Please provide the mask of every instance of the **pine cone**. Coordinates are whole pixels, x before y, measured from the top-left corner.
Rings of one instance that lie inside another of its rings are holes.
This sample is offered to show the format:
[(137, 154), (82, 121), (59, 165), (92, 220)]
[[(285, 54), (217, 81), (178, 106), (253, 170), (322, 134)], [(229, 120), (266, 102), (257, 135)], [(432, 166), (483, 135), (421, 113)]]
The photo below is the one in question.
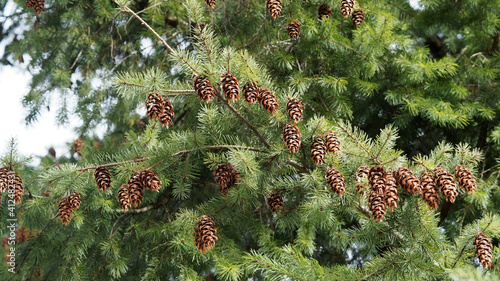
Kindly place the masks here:
[(118, 200), (121, 207), (123, 209), (126, 211), (131, 207), (130, 196), (129, 197), (128, 185), (123, 184), (118, 190)]
[(68, 197), (68, 200), (73, 210), (78, 210), (81, 204), (81, 198), (80, 194), (76, 191), (74, 191), (73, 194)]
[(335, 153), (340, 150), (340, 142), (336, 134), (331, 130), (330, 130), (325, 134), (324, 139), (325, 137), (325, 143), (327, 147), (327, 151), (330, 152)]
[(366, 180), (364, 179), (368, 179), (368, 177), (370, 169), (368, 165), (364, 164), (358, 168), (356, 175), (356, 181), (358, 182), (362, 182)]
[(435, 183), (433, 175), (431, 172), (423, 172), (421, 175), (420, 180), (423, 196), (424, 201), (426, 202), (430, 209), (437, 211), (439, 204), (439, 198), (438, 189)]
[(143, 196), (143, 191), (144, 187), (141, 180), (141, 172), (136, 172), (130, 176), (128, 183), (128, 189), (129, 197), (131, 204), (135, 207), (139, 206), (142, 202), (144, 195)]
[(23, 242), (29, 241), (28, 240), (30, 236), (29, 231), (27, 228), (20, 226), (16, 229), (15, 233), (15, 237), (17, 242), (20, 243), (25, 243)]
[(406, 191), (413, 194), (418, 193), (416, 194), (421, 194), (422, 192), (419, 180), (418, 179), (407, 167), (401, 167), (395, 173), (395, 177), (399, 185), (401, 185), (405, 191)]
[(1, 193), (7, 190), (8, 188), (8, 174), (10, 170), (8, 167), (4, 167), (0, 168), (0, 200), (1, 198)]
[(73, 151), (76, 152), (79, 157), (83, 156), (82, 155), (81, 149), (83, 148), (84, 142), (79, 138), (78, 138), (74, 141), (73, 146)]
[(249, 103), (249, 105), (251, 105), (257, 101), (259, 96), (259, 87), (257, 87), (254, 83), (250, 83), (250, 82), (244, 86), (243, 91), (245, 101)]
[(175, 115), (174, 111), (173, 110), (173, 105), (166, 99), (162, 99), (164, 111), (159, 115), (159, 120), (162, 125), (168, 129), (170, 124), (173, 124), (173, 118)]
[(24, 191), (23, 182), (20, 176), (16, 173), (14, 173), (14, 180), (13, 184), (14, 188), (14, 195), (13, 200), (17, 203), (15, 204), (20, 204), (23, 196)]
[(437, 186), (445, 197), (448, 202), (454, 203), (457, 195), (458, 195), (457, 188), (452, 176), (448, 171), (443, 168), (439, 168), (441, 167), (435, 169), (435, 182)]
[(320, 19), (324, 17), (325, 18), (329, 18), (332, 12), (330, 6), (328, 4), (324, 3), (322, 4), (321, 4), (318, 10), (318, 15)]
[(384, 199), (383, 195), (372, 189), (370, 192), (369, 199), (368, 199), (370, 211), (371, 211), (371, 216), (376, 220), (379, 222), (381, 221), (386, 213)]
[(205, 1), (210, 8), (214, 9), (214, 8), (216, 4), (216, 0), (205, 0)]
[(146, 101), (146, 111), (147, 109), (146, 115), (150, 118), (148, 119), (158, 120), (160, 119), (160, 115), (164, 112), (164, 108), (163, 101), (162, 97), (157, 93), (150, 93)]
[(267, 203), (270, 208), (272, 213), (276, 213), (281, 209), (284, 204), (282, 196), (280, 194), (279, 189), (276, 188), (275, 190), (274, 188), (267, 199)]
[(342, 15), (344, 18), (348, 18), (350, 16), (355, 3), (355, 1), (353, 0), (341, 0), (341, 7), (340, 7)]
[(290, 37), (290, 38), (294, 39), (298, 38), (298, 37), (300, 33), (301, 26), (300, 26), (299, 22), (295, 21), (293, 21), (289, 23), (287, 27), (287, 32)]
[(206, 253), (206, 251), (212, 249), (215, 245), (215, 241), (219, 240), (216, 234), (216, 228), (214, 223), (212, 219), (205, 214), (198, 219), (197, 228), (194, 234), (195, 238), (195, 244), (202, 253)]
[(398, 204), (398, 202), (400, 199), (398, 191), (397, 186), (396, 180), (391, 172), (387, 171), (384, 171), (385, 183), (384, 201), (389, 211), (393, 211), (394, 208), (397, 208)]
[(221, 78), (222, 86), (222, 90), (224, 94), (227, 98), (229, 102), (236, 102), (239, 98), (239, 83), (236, 78), (235, 76), (228, 72), (224, 72), (222, 80)]
[(260, 87), (259, 90), (259, 94), (258, 98), (260, 103), (264, 108), (266, 110), (272, 114), (278, 111), (279, 104), (278, 106), (277, 100), (274, 94), (267, 89)]
[(282, 7), (281, 2), (281, 0), (266, 0), (267, 8), (270, 14), (273, 19), (276, 19), (276, 17), (280, 16)]
[(358, 27), (363, 23), (364, 18), (364, 14), (362, 10), (360, 9), (353, 11), (352, 16), (352, 21), (355, 26)]
[(364, 189), (366, 185), (366, 183), (356, 183), (356, 187), (358, 194), (358, 196), (364, 196)]
[(196, 91), (198, 98), (199, 98), (208, 103), (208, 102), (212, 102), (212, 97), (214, 97), (215, 96), (214, 89), (210, 82), (206, 77), (202, 76), (199, 75), (194, 78), (194, 83), (193, 81), (195, 91)]
[(314, 142), (311, 146), (310, 150), (311, 154), (311, 160), (314, 161), (315, 166), (316, 165), (320, 165), (324, 163), (324, 158), (326, 154), (326, 150), (327, 150), (324, 139), (321, 137), (317, 137)]
[(474, 192), (476, 188), (476, 181), (472, 173), (465, 167), (461, 165), (456, 165), (455, 170), (455, 177), (458, 182), (458, 185), (468, 193), (474, 193)]
[(149, 190), (159, 192), (162, 183), (159, 179), (157, 174), (153, 171), (147, 170), (142, 170), (140, 176), (142, 184), (143, 187)]
[(45, 0), (35, 0), (36, 2), (36, 3), (33, 7), (37, 16), (43, 11), (45, 3)]
[(330, 166), (326, 168), (325, 176), (328, 181), (329, 186), (332, 188), (332, 191), (340, 196), (344, 195), (345, 189), (345, 184), (343, 175), (338, 170), (331, 166)]
[(61, 219), (63, 225), (67, 225), (70, 222), (72, 214), (73, 209), (68, 199), (69, 198), (64, 197), (60, 199), (58, 210), (58, 214)]
[(473, 243), (477, 256), (480, 262), (483, 267), (483, 269), (487, 269), (491, 268), (492, 264), (491, 260), (492, 258), (492, 244), (487, 236), (480, 231), (477, 231), (475, 237), (474, 235)]
[(95, 180), (96, 184), (97, 182), (98, 190), (102, 189), (105, 194), (107, 191), (111, 186), (111, 176), (109, 172), (106, 167), (102, 166), (98, 166), (100, 167), (97, 167), (94, 173)]
[(31, 8), (36, 6), (37, 2), (37, 0), (27, 0), (26, 3), (26, 8)]
[(291, 123), (289, 123), (284, 127), (283, 131), (282, 136), (288, 149), (289, 149), (291, 153), (294, 153), (299, 150), (301, 142), (300, 138), (301, 134), (298, 128), (295, 124)]
[(286, 108), (286, 112), (288, 113), (290, 118), (294, 123), (298, 124), (300, 121), (302, 117), (303, 109), (301, 103), (296, 98), (292, 98), (288, 100)]
[(236, 184), (238, 180), (239, 174), (236, 170), (234, 170), (231, 164), (221, 164), (216, 167), (216, 168), (214, 172), (214, 176), (217, 186), (219, 187), (220, 193), (225, 194), (227, 194), (228, 190)]
[(368, 177), (369, 183), (371, 187), (372, 191), (373, 190), (382, 196), (382, 200), (385, 192), (385, 182), (384, 169), (380, 166), (375, 166), (370, 169)]

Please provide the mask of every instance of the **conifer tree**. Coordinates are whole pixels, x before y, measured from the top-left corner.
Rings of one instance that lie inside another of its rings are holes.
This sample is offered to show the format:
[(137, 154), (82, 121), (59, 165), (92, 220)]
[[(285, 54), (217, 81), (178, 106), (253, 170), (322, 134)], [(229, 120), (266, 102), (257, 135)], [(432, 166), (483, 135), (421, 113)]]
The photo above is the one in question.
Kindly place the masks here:
[[(67, 143), (71, 158), (45, 156), (40, 167), (32, 167), (13, 144), (0, 161), (0, 187), (3, 193), (0, 207), (6, 262), (11, 259), (9, 219), (16, 219), (15, 267), (8, 263), (0, 266), (0, 280), (427, 280), (498, 279), (500, 224), (499, 208), (500, 96), (498, 89), (499, 3), (484, 1), (422, 0), (418, 8), (405, 1), (211, 1), (157, 2), (116, 0), (66, 2), (56, 1), (21, 3), (2, 25), (2, 40), (7, 46), (2, 62), (7, 65), (29, 54), (28, 67), (33, 73), (30, 93), (24, 99), (28, 122), (34, 122), (55, 92), (78, 97), (75, 114), (83, 120), (77, 144)], [(300, 22), (300, 35), (291, 40), (287, 26), (293, 21)], [(96, 137), (91, 129), (103, 121), (109, 129), (103, 137)], [(58, 109), (61, 124), (70, 112), (65, 104)]]

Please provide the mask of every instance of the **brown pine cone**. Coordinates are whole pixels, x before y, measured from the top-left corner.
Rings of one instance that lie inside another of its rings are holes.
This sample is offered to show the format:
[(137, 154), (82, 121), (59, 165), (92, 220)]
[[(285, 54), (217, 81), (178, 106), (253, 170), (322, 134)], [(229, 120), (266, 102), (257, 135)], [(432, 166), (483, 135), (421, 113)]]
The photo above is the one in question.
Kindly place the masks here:
[(383, 218), (386, 213), (384, 199), (383, 195), (372, 189), (370, 192), (369, 199), (368, 199), (370, 211), (371, 211), (371, 215), (375, 220), (379, 222), (383, 220)]
[(281, 15), (282, 6), (281, 4), (281, 0), (266, 0), (266, 2), (267, 8), (272, 18), (275, 19), (279, 16)]
[(30, 236), (29, 231), (28, 229), (22, 226), (20, 226), (16, 229), (15, 233), (15, 237), (17, 242), (19, 243), (23, 243), (27, 241), (29, 241), (28, 240)]
[(14, 188), (14, 195), (13, 200), (17, 203), (15, 204), (19, 204), (21, 203), (24, 191), (23, 182), (20, 176), (16, 173), (14, 173), (14, 180), (13, 184)]
[(330, 6), (328, 4), (324, 3), (322, 4), (321, 4), (318, 10), (318, 15), (320, 19), (325, 18), (329, 18), (332, 12)]
[(371, 187), (371, 189), (382, 196), (382, 200), (385, 192), (385, 182), (384, 169), (380, 166), (375, 166), (370, 169), (368, 177), (369, 183)]
[(164, 111), (159, 115), (159, 120), (162, 125), (168, 129), (170, 124), (173, 124), (173, 119), (175, 115), (174, 111), (173, 110), (173, 105), (166, 99), (162, 99)]
[(283, 129), (283, 131), (282, 136), (287, 147), (290, 151), (292, 153), (294, 153), (299, 150), (301, 142), (300, 138), (301, 134), (298, 128), (295, 124), (291, 123), (288, 123)]
[(320, 165), (324, 163), (324, 158), (326, 154), (326, 150), (327, 150), (324, 139), (321, 137), (316, 137), (315, 141), (311, 146), (310, 150), (311, 154), (311, 159), (314, 163), (316, 165)]
[(193, 85), (198, 97), (199, 98), (208, 103), (208, 102), (212, 102), (212, 97), (214, 97), (215, 96), (214, 89), (210, 82), (206, 77), (198, 75), (194, 78)]
[(76, 152), (79, 157), (83, 156), (82, 155), (82, 153), (81, 149), (83, 148), (84, 144), (83, 140), (79, 138), (78, 138), (74, 141), (73, 146), (73, 151)]
[(118, 190), (118, 201), (122, 209), (123, 209), (126, 211), (131, 207), (130, 196), (129, 197), (128, 185), (124, 184)]
[(326, 146), (327, 146), (327, 151), (330, 152), (335, 153), (340, 150), (340, 142), (336, 134), (331, 130), (329, 130), (325, 135), (324, 137)]
[(457, 188), (452, 176), (448, 171), (443, 168), (440, 167), (435, 169), (435, 182), (437, 186), (445, 197), (448, 202), (454, 203), (457, 195), (458, 195)]
[(224, 94), (227, 98), (229, 102), (236, 102), (239, 98), (239, 82), (236, 78), (235, 76), (228, 72), (225, 72), (221, 80), (222, 86), (222, 90)]
[(364, 14), (362, 10), (360, 9), (353, 11), (352, 16), (352, 21), (355, 26), (358, 27), (363, 23), (364, 19)]
[(279, 104), (278, 106), (277, 100), (275, 96), (272, 92), (267, 89), (260, 87), (259, 90), (259, 94), (258, 99), (260, 103), (264, 108), (266, 110), (272, 114), (273, 114), (278, 111)]
[(368, 177), (370, 169), (368, 165), (364, 164), (358, 168), (356, 175), (356, 181), (359, 182), (363, 182), (368, 179)]
[(267, 199), (267, 203), (270, 208), (272, 213), (276, 213), (281, 209), (284, 204), (283, 199), (280, 193), (278, 188), (272, 190)]
[(393, 209), (398, 207), (398, 202), (400, 199), (398, 191), (397, 186), (396, 180), (391, 172), (387, 171), (384, 171), (385, 183), (384, 201), (389, 211), (393, 211)]
[(430, 209), (437, 211), (439, 204), (439, 198), (438, 189), (435, 183), (433, 175), (431, 172), (423, 172), (420, 177), (420, 181), (422, 188), (422, 192), (424, 201), (426, 202)]
[(105, 194), (107, 191), (111, 186), (111, 176), (109, 172), (105, 166), (100, 166), (98, 167), (97, 167), (94, 173), (95, 181), (96, 182), (98, 186), (98, 190), (102, 189)]
[(219, 164), (214, 171), (214, 178), (218, 187), (219, 187), (220, 193), (224, 194), (224, 195), (228, 193), (229, 188), (233, 187), (237, 182), (239, 177), (239, 173), (234, 169), (233, 168), (231, 164)]
[(149, 190), (159, 192), (162, 183), (159, 179), (157, 174), (153, 171), (147, 170), (142, 170), (140, 176), (142, 184), (143, 187)]
[(330, 166), (326, 168), (325, 177), (328, 181), (329, 186), (332, 188), (332, 192), (333, 192), (341, 196), (344, 194), (345, 190), (345, 184), (343, 175), (338, 170), (331, 166)]
[(491, 260), (492, 258), (492, 244), (487, 236), (480, 231), (477, 231), (475, 236), (474, 237), (473, 244), (478, 258), (481, 264), (485, 270), (491, 268), (492, 264)]
[(141, 178), (141, 172), (136, 172), (130, 176), (128, 183), (128, 188), (129, 198), (131, 203), (134, 207), (138, 207), (142, 202), (144, 195), (143, 196), (143, 191), (144, 187)]
[(216, 0), (205, 0), (205, 1), (210, 8), (214, 9), (214, 8), (216, 4)]
[(4, 167), (0, 168), (0, 199), (1, 197), (1, 193), (7, 190), (8, 188), (8, 176), (10, 169), (7, 167)]
[(476, 181), (472, 173), (465, 167), (461, 165), (456, 165), (455, 170), (455, 177), (458, 183), (458, 185), (468, 193), (474, 193), (474, 192), (476, 188)]
[(248, 82), (245, 86), (244, 85), (243, 92), (245, 101), (249, 103), (249, 105), (251, 105), (257, 101), (258, 101), (259, 95), (259, 87), (258, 87), (253, 83)]
[(347, 18), (351, 15), (353, 7), (354, 7), (355, 1), (353, 0), (341, 0), (341, 7), (340, 7), (343, 18)]
[(296, 98), (292, 98), (288, 100), (286, 108), (286, 112), (288, 113), (290, 118), (294, 123), (298, 124), (300, 121), (302, 117), (303, 109), (301, 103)]
[(146, 114), (149, 118), (150, 119), (156, 120), (160, 120), (160, 117), (164, 111), (164, 106), (162, 97), (157, 93), (150, 93), (146, 101)]
[(63, 225), (66, 225), (70, 222), (72, 214), (73, 209), (68, 199), (69, 198), (64, 197), (60, 199), (58, 210), (58, 215), (61, 219)]
[(68, 200), (72, 208), (75, 210), (79, 209), (79, 208), (81, 204), (81, 198), (80, 194), (76, 191), (74, 191), (73, 194), (68, 197)]
[(43, 11), (45, 3), (45, 0), (36, 0), (36, 4), (33, 7), (37, 16)]
[(216, 235), (216, 228), (214, 223), (212, 219), (205, 214), (198, 219), (197, 228), (194, 234), (195, 238), (195, 244), (202, 253), (206, 253), (210, 249), (214, 248), (215, 242), (219, 239)]
[(299, 23), (297, 21), (293, 21), (289, 23), (287, 27), (287, 32), (291, 39), (295, 39), (299, 37), (301, 27)]
[(416, 194), (421, 194), (422, 192), (419, 180), (418, 179), (407, 167), (401, 167), (396, 171), (394, 175), (396, 179), (398, 184), (402, 186), (404, 190), (408, 192), (413, 194), (418, 193)]

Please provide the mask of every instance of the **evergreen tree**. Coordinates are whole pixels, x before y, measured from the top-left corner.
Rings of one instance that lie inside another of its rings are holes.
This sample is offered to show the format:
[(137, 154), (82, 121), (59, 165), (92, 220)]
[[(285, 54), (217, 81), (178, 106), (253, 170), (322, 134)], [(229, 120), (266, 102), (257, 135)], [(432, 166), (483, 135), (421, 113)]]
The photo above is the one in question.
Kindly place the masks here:
[[(43, 157), (41, 167), (30, 167), (14, 144), (2, 159), (0, 187), (4, 195), (0, 206), (6, 263), (0, 267), (1, 280), (428, 280), (499, 279), (500, 194), (498, 187), (500, 140), (498, 76), (499, 1), (420, 0), (418, 8), (403, 0), (387, 1), (212, 1), (188, 0), (184, 2), (113, 1), (30, 1), (21, 4), (2, 24), (2, 41), (8, 44), (2, 62), (9, 65), (30, 57), (28, 68), (33, 74), (30, 93), (24, 98), (28, 123), (35, 121), (54, 94), (78, 97), (76, 114), (84, 121), (78, 141), (67, 145), (71, 158)], [(102, 122), (109, 127), (103, 138), (95, 136), (92, 129)], [(70, 113), (65, 103), (58, 110), (61, 124)], [(14, 232), (17, 247), (10, 246)]]

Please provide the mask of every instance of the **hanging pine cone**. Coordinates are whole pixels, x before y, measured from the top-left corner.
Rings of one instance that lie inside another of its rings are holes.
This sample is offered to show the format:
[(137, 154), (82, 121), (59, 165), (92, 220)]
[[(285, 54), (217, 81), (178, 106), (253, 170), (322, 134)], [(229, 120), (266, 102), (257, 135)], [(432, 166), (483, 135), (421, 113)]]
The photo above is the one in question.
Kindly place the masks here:
[(10, 170), (8, 167), (3, 167), (1, 168), (0, 169), (0, 200), (2, 195), (1, 193), (8, 189), (8, 174)]
[(128, 185), (124, 184), (118, 190), (118, 201), (122, 209), (123, 209), (126, 211), (131, 207), (130, 196), (129, 197)]
[(259, 87), (257, 87), (254, 83), (250, 83), (250, 82), (244, 86), (243, 91), (245, 101), (249, 103), (249, 105), (251, 105), (257, 101), (259, 96)]
[(368, 178), (372, 191), (373, 190), (382, 196), (382, 200), (385, 192), (385, 182), (384, 169), (380, 166), (374, 166), (376, 167), (372, 167), (369, 171)]
[(111, 187), (111, 176), (109, 172), (106, 167), (102, 166), (100, 166), (96, 168), (94, 174), (96, 184), (97, 182), (98, 190), (102, 189), (105, 194), (110, 187)]
[(194, 79), (194, 83), (193, 81), (195, 91), (196, 91), (198, 98), (199, 98), (208, 103), (208, 102), (212, 102), (212, 97), (214, 97), (215, 96), (214, 89), (210, 82), (206, 77), (198, 75)]
[(418, 179), (407, 167), (400, 167), (395, 173), (395, 177), (399, 185), (401, 185), (405, 191), (406, 191), (413, 194), (418, 193), (416, 194), (421, 194), (422, 192), (419, 180)]
[(73, 209), (68, 199), (69, 198), (64, 197), (60, 199), (58, 210), (58, 215), (61, 219), (63, 225), (66, 225), (70, 222), (72, 214)]
[(422, 188), (422, 192), (424, 201), (426, 202), (430, 209), (437, 211), (439, 204), (439, 198), (438, 189), (435, 183), (433, 175), (431, 172), (423, 172), (421, 175), (420, 179), (420, 183)]
[(259, 94), (258, 98), (260, 103), (264, 108), (266, 110), (272, 114), (278, 111), (278, 106), (277, 100), (275, 96), (272, 92), (267, 89), (260, 87), (259, 90)]
[(81, 204), (81, 198), (80, 194), (76, 191), (74, 191), (73, 194), (68, 197), (68, 200), (72, 208), (75, 210), (79, 209), (79, 208)]
[(324, 163), (324, 158), (326, 154), (326, 150), (327, 150), (324, 139), (321, 137), (317, 137), (314, 142), (311, 146), (310, 150), (311, 154), (311, 160), (314, 161), (315, 166), (316, 165), (320, 165)]
[(159, 120), (160, 115), (164, 112), (164, 108), (163, 101), (162, 97), (157, 93), (150, 93), (146, 101), (146, 115), (151, 119), (156, 120), (154, 119)]
[(159, 120), (162, 125), (168, 129), (170, 124), (173, 124), (173, 118), (175, 115), (173, 109), (173, 105), (166, 99), (162, 99), (164, 111), (159, 115)]
[(216, 0), (205, 0), (205, 1), (209, 7), (213, 9), (214, 8), (216, 4)]
[(30, 8), (35, 7), (36, 3), (37, 5), (37, 0), (26, 0), (26, 8)]
[(455, 199), (458, 194), (455, 182), (454, 183), (452, 175), (448, 172), (448, 171), (443, 168), (440, 167), (435, 169), (435, 182), (437, 186), (440, 190), (442, 194), (444, 194), (446, 201), (453, 203), (455, 202)]
[(284, 204), (282, 196), (280, 194), (279, 189), (276, 188), (275, 190), (274, 188), (267, 199), (267, 203), (270, 208), (272, 213), (276, 213), (281, 209)]
[(355, 26), (358, 27), (363, 23), (364, 18), (364, 14), (362, 10), (360, 9), (353, 11), (352, 16), (352, 21)]
[(300, 33), (301, 26), (300, 26), (299, 22), (295, 21), (293, 21), (289, 23), (287, 27), (287, 32), (290, 37), (290, 38), (294, 39), (298, 38), (298, 37)]
[(216, 228), (214, 223), (212, 219), (205, 214), (198, 219), (197, 228), (194, 234), (195, 238), (195, 244), (202, 253), (206, 253), (207, 250), (213, 249), (218, 238), (216, 235)]
[(492, 262), (491, 263), (492, 253), (492, 244), (487, 236), (480, 231), (477, 231), (475, 237), (474, 235), (473, 243), (477, 257), (483, 267), (483, 269), (487, 269), (491, 268)]
[(476, 188), (476, 181), (472, 173), (465, 167), (461, 165), (456, 165), (455, 170), (455, 177), (458, 183), (458, 185), (468, 193), (474, 193), (474, 192)]
[(79, 157), (83, 156), (82, 155), (81, 149), (83, 148), (84, 142), (79, 138), (78, 138), (74, 141), (73, 146), (73, 151), (76, 152)]
[(368, 165), (364, 164), (358, 168), (356, 175), (356, 178), (357, 182), (362, 182), (366, 180), (364, 179), (368, 179), (368, 177), (370, 169)]
[(391, 172), (387, 171), (384, 171), (385, 183), (384, 201), (389, 211), (393, 211), (394, 208), (397, 208), (398, 204), (398, 202), (400, 199), (398, 191), (397, 186), (396, 180)]
[(229, 102), (236, 102), (239, 98), (239, 83), (236, 78), (235, 76), (228, 72), (225, 72), (221, 80), (222, 84), (222, 90), (224, 94), (227, 98)]
[(236, 184), (239, 177), (239, 173), (235, 170), (233, 168), (231, 164), (221, 164), (216, 167), (216, 168), (214, 172), (214, 176), (217, 186), (219, 187), (220, 193), (225, 194), (227, 194), (228, 190)]
[(300, 121), (302, 117), (303, 109), (301, 103), (296, 98), (292, 98), (288, 100), (286, 108), (286, 112), (288, 113), (290, 118), (294, 123), (298, 124)]
[(25, 243), (23, 242), (29, 241), (28, 240), (30, 236), (29, 231), (27, 228), (20, 226), (16, 229), (15, 233), (15, 237), (17, 242), (20, 243)]
[(273, 19), (276, 19), (276, 17), (280, 16), (282, 7), (281, 2), (281, 0), (266, 0), (267, 8), (270, 14)]
[(159, 179), (157, 174), (153, 171), (147, 170), (142, 170), (140, 176), (142, 184), (143, 187), (149, 190), (159, 192), (162, 183)]
[(36, 1), (34, 6), (33, 7), (37, 16), (43, 11), (45, 3), (45, 0), (34, 0)]
[(144, 195), (143, 196), (143, 191), (144, 187), (141, 180), (141, 174), (140, 172), (136, 172), (130, 176), (128, 183), (128, 187), (129, 197), (131, 204), (135, 207), (139, 206), (142, 202)]
[(329, 18), (332, 12), (330, 6), (328, 4), (324, 3), (322, 4), (321, 4), (318, 10), (318, 15), (320, 19), (325, 18)]
[(291, 123), (288, 123), (283, 129), (283, 131), (282, 136), (288, 149), (289, 149), (291, 153), (295, 153), (300, 148), (301, 140), (300, 138), (301, 134), (298, 128), (295, 124)]
[(13, 200), (17, 203), (15, 204), (20, 204), (23, 196), (24, 191), (23, 182), (20, 176), (16, 173), (14, 173), (14, 180), (13, 184), (14, 188), (14, 195)]
[(344, 18), (348, 18), (350, 16), (355, 3), (355, 1), (353, 0), (341, 0), (341, 7), (340, 7), (342, 15)]
[(344, 194), (345, 190), (345, 184), (343, 175), (338, 170), (331, 166), (330, 166), (326, 168), (325, 176), (328, 181), (329, 186), (332, 188), (332, 192), (333, 192), (341, 196)]
[(340, 142), (336, 134), (331, 130), (329, 130), (325, 135), (324, 137), (326, 146), (327, 146), (327, 151), (330, 152), (335, 153), (340, 150)]
[(371, 211), (371, 216), (376, 220), (379, 222), (381, 221), (386, 213), (385, 205), (384, 200), (384, 196), (376, 191), (372, 189), (370, 192), (369, 199), (368, 199), (370, 211)]

